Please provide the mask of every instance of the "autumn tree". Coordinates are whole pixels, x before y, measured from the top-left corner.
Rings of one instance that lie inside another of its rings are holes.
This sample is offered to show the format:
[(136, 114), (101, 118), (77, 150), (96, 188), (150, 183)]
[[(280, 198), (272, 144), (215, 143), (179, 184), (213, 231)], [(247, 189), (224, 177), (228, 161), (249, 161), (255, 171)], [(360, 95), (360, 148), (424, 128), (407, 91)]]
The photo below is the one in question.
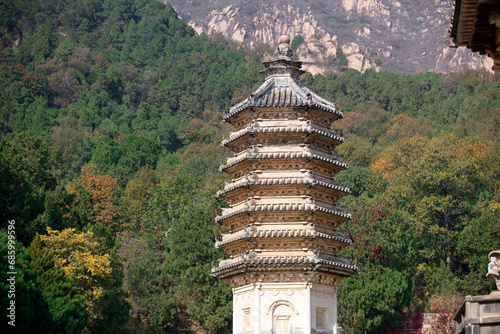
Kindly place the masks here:
[(381, 136), (380, 141), (384, 143), (393, 143), (400, 139), (405, 138), (410, 138), (418, 135), (422, 136), (427, 131), (431, 130), (430, 120), (422, 118), (418, 119), (413, 118), (404, 114), (398, 114), (391, 118), (389, 122), (390, 126), (385, 133)]
[[(15, 327), (7, 325), (7, 321), (3, 322), (0, 327), (10, 333), (44, 333), (48, 331), (57, 332), (69, 329), (77, 331), (84, 328), (88, 318), (85, 312), (82, 293), (76, 288), (73, 280), (65, 274), (64, 270), (55, 263), (52, 250), (41, 246), (40, 240), (37, 236), (28, 249), (9, 237), (6, 231), (0, 231), (0, 263), (5, 270), (0, 274), (2, 278), (0, 285), (1, 294), (0, 305), (6, 310), (11, 300), (15, 300), (16, 316)], [(12, 255), (15, 250), (15, 261), (13, 265), (15, 274), (15, 297), (9, 297), (10, 284), (7, 279), (11, 277), (9, 267), (8, 254)]]
[[(421, 269), (428, 278), (434, 270), (439, 270), (442, 262), (451, 273), (462, 274), (469, 272), (473, 267), (465, 268), (461, 264), (465, 256), (472, 256), (471, 248), (478, 248), (474, 246), (466, 246), (465, 240), (470, 240), (465, 233), (478, 235), (471, 230), (477, 228), (477, 217), (482, 216), (481, 220), (489, 222), (485, 211), (497, 186), (497, 182), (490, 177), (497, 166), (491, 163), (491, 148), (488, 143), (475, 137), (458, 138), (452, 134), (430, 139), (419, 136), (398, 141), (396, 145), (385, 150), (379, 159), (372, 167), (374, 171), (382, 173), (387, 181), (387, 195), (405, 205), (416, 221), (419, 249), (423, 261)], [(489, 231), (480, 235), (480, 238), (473, 243), (495, 246), (489, 241), (493, 234)], [(479, 263), (472, 257), (468, 261), (476, 268), (471, 271), (476, 272)], [(453, 284), (458, 284), (458, 280), (452, 280), (456, 283), (448, 281), (447, 288), (453, 290)], [(498, 219), (492, 218), (491, 226), (498, 224)], [(441, 288), (429, 286), (432, 291)], [(436, 280), (444, 285), (443, 280)]]
[(77, 288), (83, 296), (85, 301), (85, 310), (89, 318), (86, 328), (92, 331), (109, 331), (124, 322), (128, 317), (128, 308), (124, 298), (124, 294), (121, 290), (121, 278), (114, 272), (112, 255), (100, 251), (101, 246), (92, 232), (75, 233), (75, 229), (66, 229), (58, 231), (47, 228), (47, 235), (40, 235), (40, 240), (45, 246), (53, 251), (55, 263), (63, 269), (67, 276), (73, 279)]
[(124, 213), (124, 217), (127, 221), (124, 224), (124, 228), (130, 231), (138, 230), (148, 207), (152, 189), (156, 186), (156, 176), (154, 171), (146, 167), (142, 167), (135, 175), (135, 178), (130, 180), (128, 182), (121, 198), (121, 204)]
[(119, 228), (119, 210), (115, 202), (114, 194), (117, 181), (108, 175), (97, 175), (92, 169), (86, 169), (80, 178), (68, 186), (68, 193), (73, 196), (72, 202), (66, 209), (66, 218), (74, 222), (72, 226), (78, 226), (83, 227), (89, 224), (99, 224), (105, 226), (108, 230), (113, 231)]

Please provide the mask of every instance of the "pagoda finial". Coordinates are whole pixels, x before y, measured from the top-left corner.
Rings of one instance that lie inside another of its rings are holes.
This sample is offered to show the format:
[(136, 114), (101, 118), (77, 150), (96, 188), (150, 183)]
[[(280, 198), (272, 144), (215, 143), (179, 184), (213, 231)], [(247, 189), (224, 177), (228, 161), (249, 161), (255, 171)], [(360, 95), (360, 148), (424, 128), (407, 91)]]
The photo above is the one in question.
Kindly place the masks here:
[(278, 44), (276, 48), (276, 55), (280, 58), (282, 57), (291, 58), (293, 54), (293, 52), (290, 45), (290, 37), (286, 35), (281, 35), (278, 41)]
[(296, 61), (293, 57), (293, 51), (290, 44), (290, 37), (286, 35), (281, 35), (278, 40), (278, 43), (275, 50), (275, 54), (273, 57), (269, 57), (268, 60), (263, 61), (264, 66), (265, 64), (266, 69), (258, 73), (265, 74), (267, 78), (275, 74), (282, 75), (287, 74), (297, 78), (305, 72), (301, 68), (301, 61)]

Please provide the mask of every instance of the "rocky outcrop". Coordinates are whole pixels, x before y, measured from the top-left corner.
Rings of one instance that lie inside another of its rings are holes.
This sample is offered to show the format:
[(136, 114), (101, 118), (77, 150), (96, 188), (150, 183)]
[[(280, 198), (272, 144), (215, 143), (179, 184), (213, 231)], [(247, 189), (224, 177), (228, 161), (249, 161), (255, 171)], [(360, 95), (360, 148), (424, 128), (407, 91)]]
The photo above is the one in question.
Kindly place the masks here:
[[(255, 14), (249, 18), (235, 5), (230, 5), (220, 10), (212, 10), (205, 26), (193, 20), (187, 22), (199, 33), (204, 32), (209, 35), (221, 34), (228, 42), (236, 44), (245, 44), (252, 49), (261, 43), (274, 46), (277, 37), (284, 34), (293, 37), (299, 35), (303, 37), (304, 41), (296, 51), (298, 58), (304, 62), (304, 68), (313, 73), (323, 73), (328, 70), (328, 60), (335, 58), (338, 45), (337, 36), (331, 34), (321, 27), (311, 11), (304, 11), (299, 8), (289, 5), (280, 7), (275, 5), (263, 4)], [(361, 50), (360, 46), (353, 42), (341, 47), (349, 62), (348, 66), (361, 71), (371, 68), (376, 69), (376, 65)], [(369, 29), (365, 29), (362, 33), (369, 33)]]
[(442, 68), (447, 67), (450, 71), (453, 70), (465, 68), (479, 69), (484, 68), (490, 70), (494, 64), (493, 59), (485, 56), (479, 57), (468, 49), (464, 47), (456, 49), (444, 48), (438, 56), (435, 66), (430, 70), (437, 72)]
[(231, 44), (254, 48), (262, 44), (274, 46), (279, 35), (287, 34), (292, 38), (299, 35), (305, 39), (295, 52), (304, 63), (304, 68), (313, 73), (329, 71), (337, 72), (340, 68), (336, 54), (339, 46), (347, 59), (347, 67), (356, 69), (362, 72), (368, 69), (393, 71), (397, 73), (410, 74), (419, 71), (447, 72), (459, 68), (491, 68), (491, 62), (487, 57), (474, 54), (464, 48), (450, 49), (443, 43), (448, 37), (447, 29), (449, 24), (450, 0), (415, 1), (411, 0), (315, 0), (293, 4), (288, 0), (278, 0), (271, 3), (256, 0), (250, 1), (234, 0), (230, 2), (226, 1), (207, 0), (202, 3), (198, 0), (170, 0), (180, 15), (199, 33), (205, 32), (209, 36), (221, 35)]
[[(365, 16), (374, 17), (382, 15), (386, 16), (390, 15), (390, 10), (388, 6), (384, 4), (380, 1), (374, 0), (342, 0), (342, 6), (346, 12), (350, 13), (354, 13)], [(398, 1), (394, 1), (393, 5), (399, 8), (401, 5)]]

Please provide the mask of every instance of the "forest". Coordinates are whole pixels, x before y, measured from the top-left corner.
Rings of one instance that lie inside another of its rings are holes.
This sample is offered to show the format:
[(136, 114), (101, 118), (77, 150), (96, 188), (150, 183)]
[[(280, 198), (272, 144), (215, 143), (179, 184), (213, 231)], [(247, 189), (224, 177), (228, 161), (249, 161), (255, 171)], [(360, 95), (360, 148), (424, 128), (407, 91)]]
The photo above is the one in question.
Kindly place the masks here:
[[(264, 81), (257, 72), (263, 68), (258, 59), (238, 49), (200, 35), (178, 18), (174, 9), (155, 0), (0, 0), (0, 265), (0, 306), (5, 311), (9, 304), (8, 264), (14, 251), (16, 276), (16, 325), (13, 329), (4, 318), (0, 328), (19, 333), (231, 333), (232, 297), (229, 285), (210, 276), (211, 264), (226, 255), (214, 247), (215, 236), (221, 233), (213, 218), (226, 204), (215, 196), (229, 177), (217, 171), (221, 161), (232, 154), (218, 144), (232, 128), (221, 120), (224, 111), (247, 96)], [(353, 195), (344, 197), (341, 204), (349, 209), (354, 218), (343, 227), (354, 242), (342, 254), (359, 267), (359, 274), (344, 280), (339, 291), (339, 322), (347, 333), (397, 333), (405, 326), (419, 327), (423, 313), (437, 313), (440, 333), (451, 333), (450, 318), (465, 295), (489, 294), (495, 284), (485, 277), (489, 251), (500, 248), (500, 76), (485, 70), (459, 70), (446, 74), (428, 72), (405, 76), (386, 72), (346, 70), (339, 74), (303, 75), (301, 81), (316, 93), (342, 107), (345, 118), (331, 126), (342, 131), (346, 141), (334, 152), (346, 158), (349, 168), (336, 178), (348, 183)]]

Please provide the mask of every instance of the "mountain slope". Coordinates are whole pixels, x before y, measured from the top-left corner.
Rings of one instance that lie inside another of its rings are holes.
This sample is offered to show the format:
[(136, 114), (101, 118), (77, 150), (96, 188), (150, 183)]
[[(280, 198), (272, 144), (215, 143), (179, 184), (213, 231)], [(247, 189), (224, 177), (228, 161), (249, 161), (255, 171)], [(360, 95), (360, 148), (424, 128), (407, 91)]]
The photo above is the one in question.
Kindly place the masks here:
[(314, 0), (295, 4), (289, 0), (278, 0), (268, 4), (260, 0), (246, 1), (208, 0), (204, 2), (197, 0), (171, 0), (170, 2), (178, 12), (181, 18), (186, 21), (199, 33), (203, 32), (214, 38), (222, 37), (232, 44), (245, 46), (249, 48), (264, 49), (261, 43), (273, 47), (278, 36), (286, 34), (292, 37), (300, 35), (305, 39), (297, 51), (299, 58), (305, 62), (305, 67), (313, 73), (324, 72), (329, 69), (335, 72), (341, 69), (337, 48), (340, 47), (348, 60), (348, 67), (363, 71), (367, 69), (386, 70), (401, 74), (408, 74), (423, 71), (449, 72), (457, 68), (492, 68), (490, 58), (474, 54), (464, 48), (450, 49), (443, 43), (448, 37), (450, 0), (427, 0), (423, 1), (401, 0)]

